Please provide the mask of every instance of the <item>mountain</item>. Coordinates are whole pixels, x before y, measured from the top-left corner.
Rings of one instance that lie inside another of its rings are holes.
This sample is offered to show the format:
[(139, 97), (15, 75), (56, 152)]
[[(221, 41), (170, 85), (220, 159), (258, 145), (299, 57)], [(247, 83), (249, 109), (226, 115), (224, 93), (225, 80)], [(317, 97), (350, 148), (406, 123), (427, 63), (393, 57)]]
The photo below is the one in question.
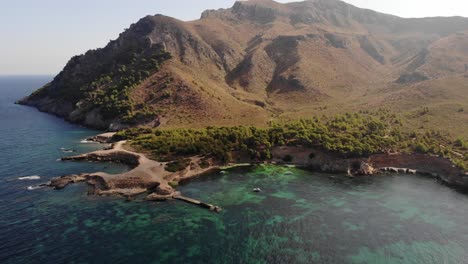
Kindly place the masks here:
[[(381, 107), (389, 108), (419, 128), (445, 128), (456, 135), (467, 135), (468, 126), (468, 74), (468, 17), (444, 17), (407, 19), (359, 8), (338, 0), (313, 0), (284, 4), (268, 0), (237, 1), (232, 8), (205, 11), (199, 20), (186, 22), (160, 15), (144, 17), (103, 48), (72, 58), (52, 82), (19, 102), (88, 126), (114, 130), (141, 124), (165, 127), (195, 127), (238, 124), (263, 125), (272, 119), (287, 119), (373, 109)], [(421, 118), (420, 109), (427, 109), (426, 114)]]

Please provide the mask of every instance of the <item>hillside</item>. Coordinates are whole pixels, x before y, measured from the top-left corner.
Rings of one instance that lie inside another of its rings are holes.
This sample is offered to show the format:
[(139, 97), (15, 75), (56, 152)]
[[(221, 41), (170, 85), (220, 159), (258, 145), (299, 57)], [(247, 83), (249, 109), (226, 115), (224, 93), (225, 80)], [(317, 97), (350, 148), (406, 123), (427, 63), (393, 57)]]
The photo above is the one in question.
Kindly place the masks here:
[(160, 15), (144, 17), (103, 48), (72, 58), (63, 70), (52, 82), (20, 102), (88, 126), (114, 130), (142, 124), (153, 127), (203, 127), (209, 125), (266, 125), (270, 119), (289, 119), (370, 110), (385, 106), (414, 128), (442, 130), (456, 136), (468, 137), (468, 19), (462, 17), (407, 19), (358, 8), (338, 0), (315, 0), (285, 4), (281, 4), (270, 0), (237, 1), (232, 8), (205, 11), (199, 20), (186, 22)]

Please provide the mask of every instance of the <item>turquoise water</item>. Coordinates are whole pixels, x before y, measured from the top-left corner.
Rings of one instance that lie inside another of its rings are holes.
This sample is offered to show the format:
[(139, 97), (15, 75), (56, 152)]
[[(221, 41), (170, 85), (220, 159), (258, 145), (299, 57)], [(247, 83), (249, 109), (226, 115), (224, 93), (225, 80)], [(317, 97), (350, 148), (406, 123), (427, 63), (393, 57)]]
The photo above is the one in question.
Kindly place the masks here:
[[(84, 184), (73, 185), (61, 191), (42, 189), (28, 191), (27, 187), (45, 181), (51, 177), (73, 172), (102, 171), (113, 172), (124, 171), (125, 167), (110, 164), (57, 162), (58, 158), (66, 154), (60, 148), (73, 148), (80, 152), (100, 148), (96, 145), (79, 143), (82, 139), (97, 132), (69, 124), (33, 109), (12, 104), (14, 100), (48, 81), (47, 77), (10, 78), (0, 77), (0, 84), (0, 188), (0, 263), (276, 263), (467, 263), (468, 255), (468, 197), (430, 179), (416, 176), (394, 175), (353, 179), (338, 175), (333, 176), (278, 166), (258, 166), (233, 169), (197, 179), (179, 188), (185, 195), (220, 206), (225, 209), (219, 214), (177, 201), (154, 203), (138, 200), (129, 202), (116, 198), (87, 196), (87, 188)], [(34, 181), (21, 181), (18, 176), (40, 175), (42, 179)], [(263, 192), (252, 193), (253, 187), (261, 187)]]

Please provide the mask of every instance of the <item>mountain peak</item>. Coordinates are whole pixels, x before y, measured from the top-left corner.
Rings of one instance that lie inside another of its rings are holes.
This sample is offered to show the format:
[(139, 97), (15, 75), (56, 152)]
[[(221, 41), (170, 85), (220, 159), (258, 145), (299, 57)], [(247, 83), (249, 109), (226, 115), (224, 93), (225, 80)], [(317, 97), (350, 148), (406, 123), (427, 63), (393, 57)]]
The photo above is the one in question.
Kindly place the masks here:
[(263, 4), (280, 4), (272, 0), (239, 0), (238, 2), (237, 0), (235, 4), (246, 4), (248, 5)]
[[(406, 19), (356, 7), (339, 0), (312, 0), (282, 4), (271, 0), (236, 1), (231, 8), (205, 11), (200, 20), (185, 22), (162, 15), (144, 17), (107, 46), (72, 59), (54, 81), (24, 102), (87, 125), (99, 124), (102, 129), (105, 125), (129, 122), (140, 123), (153, 120), (152, 124), (189, 122), (204, 125), (237, 124), (257, 124), (265, 121), (271, 113), (289, 113), (298, 109), (306, 109), (315, 103), (322, 104), (342, 101), (379, 88), (376, 99), (362, 98), (363, 103), (377, 102), (386, 96), (385, 86), (428, 84), (439, 78), (459, 75), (464, 76), (468, 73), (467, 37), (456, 33), (468, 31), (468, 18), (440, 18)], [(406, 96), (390, 93), (388, 101)], [(404, 78), (417, 76), (416, 71), (428, 78)], [(116, 115), (109, 116), (109, 109), (117, 109)], [(402, 79), (410, 81), (395, 82)]]

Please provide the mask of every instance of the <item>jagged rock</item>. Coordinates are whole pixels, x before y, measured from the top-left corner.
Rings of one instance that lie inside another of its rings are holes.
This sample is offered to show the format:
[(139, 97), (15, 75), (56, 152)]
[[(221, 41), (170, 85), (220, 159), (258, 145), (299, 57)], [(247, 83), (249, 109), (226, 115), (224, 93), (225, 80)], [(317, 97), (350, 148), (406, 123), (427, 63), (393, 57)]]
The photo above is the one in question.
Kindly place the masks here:
[(342, 37), (334, 34), (326, 34), (324, 35), (330, 45), (336, 48), (343, 49), (345, 49), (347, 46), (348, 45), (346, 41), (347, 40)]
[(103, 162), (101, 161), (116, 162), (126, 164), (130, 166), (137, 166), (139, 163), (139, 156), (133, 153), (122, 151), (115, 151), (107, 153), (108, 152), (102, 152), (96, 151), (98, 152), (89, 153), (81, 155), (69, 157), (63, 157), (62, 160), (65, 161), (96, 161)]
[(397, 169), (398, 173), (406, 173), (407, 171), (407, 169), (405, 168), (399, 168)]
[(90, 137), (85, 140), (90, 141), (101, 143), (113, 143), (113, 136), (116, 134), (113, 132), (108, 132), (110, 133), (105, 133), (101, 134), (91, 137)]
[(168, 185), (167, 186), (163, 186), (159, 185), (160, 186), (156, 187), (155, 192), (156, 194), (161, 195), (172, 195), (174, 193), (174, 189)]
[(368, 163), (364, 162), (361, 162), (360, 169), (359, 167), (358, 174), (363, 175), (372, 175), (374, 174), (376, 170)]
[(56, 178), (52, 179), (48, 185), (58, 190), (65, 188), (68, 185), (72, 183), (76, 183), (85, 181), (88, 175), (86, 174), (79, 174), (77, 175), (69, 175)]

